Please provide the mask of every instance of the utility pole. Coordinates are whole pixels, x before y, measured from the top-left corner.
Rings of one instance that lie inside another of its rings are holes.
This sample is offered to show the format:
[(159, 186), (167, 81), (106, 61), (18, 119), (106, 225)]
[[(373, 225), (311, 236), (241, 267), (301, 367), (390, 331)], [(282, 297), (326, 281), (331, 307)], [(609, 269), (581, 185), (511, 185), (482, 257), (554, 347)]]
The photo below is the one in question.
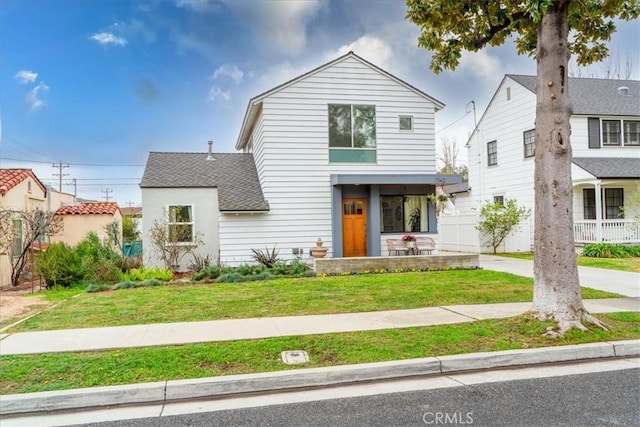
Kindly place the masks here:
[(113, 190), (107, 188), (102, 190), (102, 194), (103, 192), (105, 195), (104, 197), (106, 202), (109, 202), (110, 194)]
[(134, 204), (134, 202), (129, 201), (127, 202), (126, 203), (128, 207), (132, 207)]
[(77, 198), (77, 182), (76, 178), (73, 178), (71, 184), (72, 185), (74, 186), (74, 198)]
[(59, 178), (59, 192), (62, 192), (62, 180), (64, 176), (68, 176), (68, 174), (64, 174), (63, 171), (64, 168), (68, 168), (71, 166), (68, 164), (63, 164), (61, 161), (57, 164), (53, 163), (51, 167), (58, 168), (59, 172), (58, 173), (54, 173), (51, 175), (56, 176)]

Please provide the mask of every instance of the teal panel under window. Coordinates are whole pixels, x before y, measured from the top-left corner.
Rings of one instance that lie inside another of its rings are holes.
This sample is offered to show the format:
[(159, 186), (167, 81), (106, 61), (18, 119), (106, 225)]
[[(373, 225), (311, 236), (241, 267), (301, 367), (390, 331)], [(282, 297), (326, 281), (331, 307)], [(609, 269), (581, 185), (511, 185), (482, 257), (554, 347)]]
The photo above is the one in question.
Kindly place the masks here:
[(361, 150), (339, 149), (329, 149), (329, 161), (332, 163), (344, 162), (349, 163), (376, 163), (376, 150)]

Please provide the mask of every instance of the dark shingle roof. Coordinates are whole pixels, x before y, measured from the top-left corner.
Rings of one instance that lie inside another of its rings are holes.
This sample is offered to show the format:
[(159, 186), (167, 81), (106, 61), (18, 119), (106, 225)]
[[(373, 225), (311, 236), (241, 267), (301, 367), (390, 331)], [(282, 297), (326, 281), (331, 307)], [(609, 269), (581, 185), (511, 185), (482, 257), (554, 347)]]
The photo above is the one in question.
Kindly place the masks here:
[[(569, 92), (573, 107), (573, 114), (584, 115), (636, 116), (640, 115), (640, 81), (631, 80), (598, 79), (592, 78), (569, 78)], [(518, 75), (506, 75), (532, 92), (536, 92), (536, 76)], [(628, 96), (617, 93), (620, 87), (628, 87)]]
[(572, 162), (592, 175), (597, 178), (626, 178), (636, 179), (640, 178), (640, 158), (573, 158)]
[(218, 188), (219, 211), (269, 211), (268, 203), (264, 198), (255, 166), (253, 155), (249, 153), (213, 153), (214, 160), (207, 160), (207, 153), (150, 152), (140, 186), (142, 188)]

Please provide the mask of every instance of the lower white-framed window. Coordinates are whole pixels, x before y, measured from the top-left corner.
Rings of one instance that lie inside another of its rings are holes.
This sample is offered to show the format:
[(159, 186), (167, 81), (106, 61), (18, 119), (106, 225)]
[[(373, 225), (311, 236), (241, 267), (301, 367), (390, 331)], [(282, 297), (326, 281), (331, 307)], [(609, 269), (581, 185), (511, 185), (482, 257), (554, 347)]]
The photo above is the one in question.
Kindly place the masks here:
[(170, 243), (190, 243), (194, 241), (194, 231), (193, 206), (189, 205), (168, 205), (168, 235)]

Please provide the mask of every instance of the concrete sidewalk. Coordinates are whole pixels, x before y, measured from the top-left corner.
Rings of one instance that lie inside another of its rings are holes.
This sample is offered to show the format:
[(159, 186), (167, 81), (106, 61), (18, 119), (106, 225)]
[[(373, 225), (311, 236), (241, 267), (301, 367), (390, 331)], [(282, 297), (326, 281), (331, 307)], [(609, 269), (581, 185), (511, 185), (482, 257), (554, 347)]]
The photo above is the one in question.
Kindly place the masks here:
[[(0, 338), (0, 355), (47, 353), (55, 352), (106, 350), (110, 349), (252, 339), (286, 336), (387, 329), (470, 322), (481, 319), (510, 317), (523, 313), (531, 307), (531, 302), (494, 304), (460, 305), (389, 311), (319, 315), (257, 318), (139, 325), (114, 327), (44, 331), (9, 334)], [(585, 306), (591, 313), (601, 313), (640, 310), (640, 301), (633, 299), (612, 299), (584, 300)]]
[[(595, 268), (578, 266), (578, 270), (581, 286), (620, 294), (629, 297), (636, 298), (640, 298), (640, 273)], [(526, 277), (533, 277), (533, 261), (506, 257), (481, 254), (479, 258), (480, 266), (485, 269), (511, 273)]]

